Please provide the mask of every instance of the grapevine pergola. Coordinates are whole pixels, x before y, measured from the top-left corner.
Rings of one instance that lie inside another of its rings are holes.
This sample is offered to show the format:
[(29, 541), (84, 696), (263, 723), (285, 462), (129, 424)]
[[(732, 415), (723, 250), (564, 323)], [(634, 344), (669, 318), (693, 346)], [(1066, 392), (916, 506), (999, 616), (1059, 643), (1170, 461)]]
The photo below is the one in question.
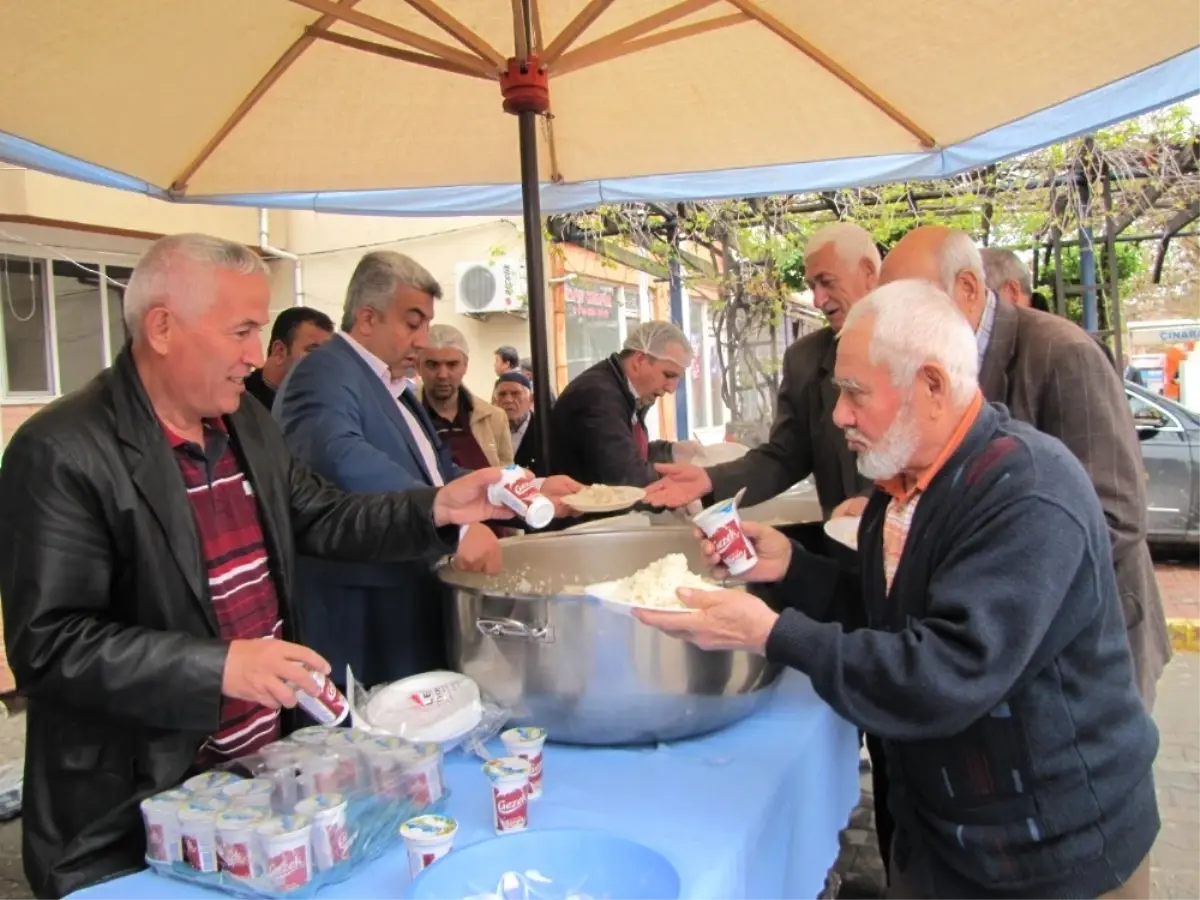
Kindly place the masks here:
[[(848, 219), (867, 227), (885, 253), (903, 234), (920, 224), (939, 223), (970, 232), (981, 244), (1030, 252), (1034, 282), (1051, 295), (1058, 314), (1074, 313), (1083, 326), (1111, 344), (1118, 360), (1122, 354), (1119, 244), (1155, 245), (1151, 281), (1160, 282), (1173, 242), (1200, 234), (1200, 132), (1180, 107), (945, 180), (904, 183), (817, 193), (672, 204), (641, 203), (605, 206), (547, 221), (550, 240), (578, 244), (631, 265), (642, 259), (648, 267), (669, 272), (673, 318), (682, 318), (681, 288), (692, 281), (715, 285), (720, 299), (713, 307), (712, 323), (725, 376), (723, 396), (735, 419), (739, 416), (738, 394), (751, 382), (767, 393), (777, 388), (777, 373), (745, 350), (743, 337), (780, 328), (792, 294), (803, 287), (803, 247), (808, 235), (829, 222)], [(1079, 271), (1067, 278), (1064, 255)]]

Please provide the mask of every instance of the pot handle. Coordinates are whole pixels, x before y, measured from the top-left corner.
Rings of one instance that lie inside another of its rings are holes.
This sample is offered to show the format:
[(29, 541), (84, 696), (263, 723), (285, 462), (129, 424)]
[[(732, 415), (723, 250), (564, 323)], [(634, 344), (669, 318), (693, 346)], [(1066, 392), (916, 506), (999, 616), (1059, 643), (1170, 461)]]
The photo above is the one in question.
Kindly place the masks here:
[(481, 634), (495, 638), (500, 637), (529, 640), (534, 642), (545, 643), (553, 642), (554, 638), (553, 628), (547, 625), (536, 626), (528, 624), (512, 618), (500, 618), (482, 617), (477, 620), (476, 627)]

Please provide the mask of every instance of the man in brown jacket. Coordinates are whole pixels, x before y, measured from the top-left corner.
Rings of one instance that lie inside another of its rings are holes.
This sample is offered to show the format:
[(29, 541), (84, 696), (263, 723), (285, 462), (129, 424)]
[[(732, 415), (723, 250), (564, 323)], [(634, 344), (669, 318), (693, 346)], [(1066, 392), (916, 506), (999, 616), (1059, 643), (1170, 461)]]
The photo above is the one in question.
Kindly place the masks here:
[(1091, 336), (1073, 323), (1042, 311), (1014, 306), (987, 290), (981, 254), (967, 234), (938, 226), (922, 226), (907, 234), (889, 253), (883, 265), (880, 284), (915, 277), (935, 283), (951, 295), (976, 332), (980, 355), (980, 385), (988, 401), (1005, 403), (1013, 416), (1060, 440), (1080, 460), (1092, 480), (1107, 519), (1121, 604), (1124, 611), (1138, 688), (1148, 708), (1153, 706), (1157, 681), (1171, 654), (1164, 612), (1146, 539), (1146, 476), (1129, 406), (1119, 377)]
[(418, 370), (422, 378), (421, 399), (432, 420), (437, 435), (448, 448), (455, 464), (468, 470), (511, 465), (515, 459), (507, 416), (503, 411), (473, 394), (462, 383), (469, 365), (469, 346), (464, 335), (452, 325), (436, 324), (431, 326), (426, 346), (421, 352)]

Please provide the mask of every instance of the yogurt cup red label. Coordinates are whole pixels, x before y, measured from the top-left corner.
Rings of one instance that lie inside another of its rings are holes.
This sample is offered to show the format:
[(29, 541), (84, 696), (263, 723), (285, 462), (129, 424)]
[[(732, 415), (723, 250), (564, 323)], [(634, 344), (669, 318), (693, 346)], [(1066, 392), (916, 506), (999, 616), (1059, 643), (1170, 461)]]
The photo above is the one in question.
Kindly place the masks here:
[(504, 833), (524, 830), (528, 824), (528, 814), (526, 785), (517, 784), (513, 787), (493, 787), (495, 822), (495, 830), (500, 833)]
[(220, 868), (238, 877), (248, 877), (252, 876), (251, 855), (251, 846), (248, 841), (230, 842), (226, 841), (219, 845)]
[(150, 859), (164, 862), (169, 861), (165, 831), (162, 825), (155, 824), (147, 827), (147, 854)]
[(752, 544), (745, 534), (735, 503), (731, 500), (725, 500), (705, 510), (692, 520), (709, 538), (729, 573), (736, 576), (747, 571), (757, 563), (758, 559)]
[(311, 677), (319, 689), (315, 697), (302, 690), (296, 692), (297, 702), (313, 719), (322, 725), (331, 726), (340, 724), (349, 713), (348, 701), (328, 677), (321, 673), (310, 670)]
[(522, 478), (508, 483), (507, 488), (516, 498), (524, 503), (528, 504), (531, 499), (540, 493), (537, 486), (532, 478)]
[(311, 879), (311, 875), (307, 849), (302, 845), (280, 851), (269, 857), (267, 865), (269, 878), (276, 888), (282, 890), (291, 890), (307, 884)]
[(554, 507), (550, 500), (541, 494), (539, 486), (528, 471), (518, 466), (513, 465), (503, 468), (501, 480), (488, 488), (488, 500), (495, 505), (507, 507), (523, 518), (533, 528), (544, 528), (554, 517)]

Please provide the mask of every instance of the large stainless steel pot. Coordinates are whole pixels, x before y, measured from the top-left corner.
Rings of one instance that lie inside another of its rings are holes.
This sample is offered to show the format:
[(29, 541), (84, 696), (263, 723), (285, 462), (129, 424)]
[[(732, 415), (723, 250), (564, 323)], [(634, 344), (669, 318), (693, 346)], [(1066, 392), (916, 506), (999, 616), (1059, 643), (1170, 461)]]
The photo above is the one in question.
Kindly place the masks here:
[(634, 744), (676, 739), (714, 731), (746, 716), (765, 700), (779, 673), (779, 668), (748, 652), (706, 652), (608, 609), (580, 593), (581, 586), (628, 575), (670, 552), (687, 554), (694, 571), (702, 571), (702, 560), (690, 527), (665, 527), (524, 536), (503, 541), (506, 573), (496, 576), (462, 573), (443, 566), (439, 577), (454, 588), (449, 624), (450, 662), (513, 711), (516, 723), (547, 727), (551, 741), (600, 745)]

